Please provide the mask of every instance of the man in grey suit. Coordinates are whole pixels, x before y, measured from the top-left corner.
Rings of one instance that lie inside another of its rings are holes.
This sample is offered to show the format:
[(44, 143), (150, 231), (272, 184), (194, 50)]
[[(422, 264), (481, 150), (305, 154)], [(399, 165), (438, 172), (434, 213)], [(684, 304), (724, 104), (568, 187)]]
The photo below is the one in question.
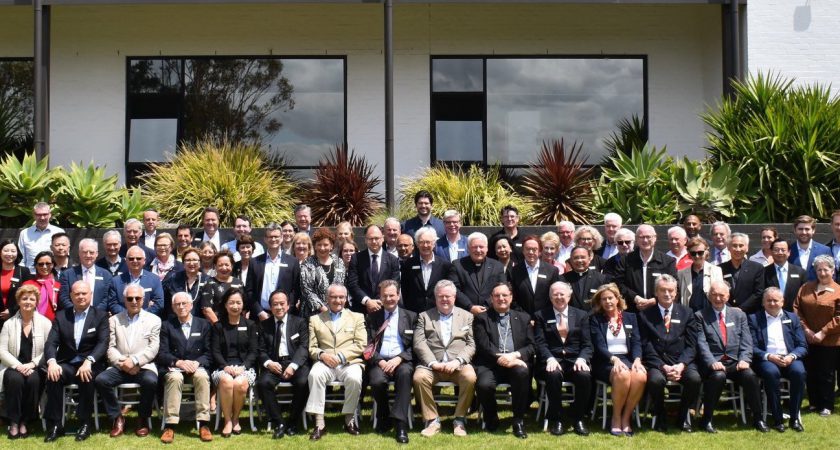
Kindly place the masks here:
[(458, 400), (455, 411), (454, 432), (455, 436), (466, 436), (465, 426), (467, 411), (472, 401), (476, 375), (471, 362), (476, 350), (473, 334), (473, 315), (462, 309), (455, 306), (457, 290), (453, 282), (441, 279), (435, 286), (436, 307), (420, 314), (415, 327), (413, 347), (417, 360), (413, 380), (414, 389), (426, 426), (420, 433), (425, 437), (430, 437), (438, 433), (441, 427), (436, 404), (432, 390), (435, 383), (443, 381), (456, 383), (459, 387)]
[(752, 361), (753, 349), (751, 334), (746, 314), (738, 308), (728, 306), (729, 287), (725, 282), (715, 281), (711, 284), (709, 296), (709, 306), (695, 313), (699, 325), (697, 346), (698, 356), (698, 368), (703, 378), (703, 393), (704, 411), (700, 426), (708, 433), (717, 433), (712, 423), (713, 414), (727, 379), (731, 379), (741, 386), (754, 419), (753, 424), (758, 431), (767, 432), (770, 430), (762, 419), (759, 380), (750, 367)]

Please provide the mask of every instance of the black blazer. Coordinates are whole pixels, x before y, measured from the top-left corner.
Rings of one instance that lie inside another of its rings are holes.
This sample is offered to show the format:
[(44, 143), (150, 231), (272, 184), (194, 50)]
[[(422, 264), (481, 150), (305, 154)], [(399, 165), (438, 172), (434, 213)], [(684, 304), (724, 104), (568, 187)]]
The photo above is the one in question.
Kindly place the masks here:
[[(487, 367), (496, 367), (498, 355), (500, 351), (500, 338), (498, 327), (500, 316), (492, 307), (486, 312), (475, 316), (473, 323), (473, 330), (476, 347), (474, 361), (476, 365)], [(514, 347), (511, 351), (520, 352), (521, 359), (530, 365), (534, 354), (534, 335), (530, 324), (531, 316), (523, 311), (510, 310), (510, 324)]]
[(589, 269), (583, 274), (573, 271), (567, 272), (561, 275), (560, 279), (571, 285), (572, 289), (572, 298), (570, 305), (588, 312), (591, 308), (591, 297), (597, 290), (601, 286), (609, 282), (606, 276), (595, 270)]
[(618, 272), (618, 267), (622, 259), (624, 259), (624, 255), (617, 254), (612, 257), (606, 260), (603, 265), (601, 272), (604, 278), (607, 283), (616, 281), (616, 279)]
[[(283, 335), (291, 361), (299, 367), (309, 365), (309, 360), (308, 346), (309, 344), (309, 334), (308, 321), (302, 318), (287, 313), (284, 319), (285, 323), (285, 334)], [(263, 321), (259, 325), (261, 328), (260, 351), (258, 361), (261, 366), (267, 361), (279, 361), (278, 348), (279, 350), (279, 343), (275, 343), (276, 320), (272, 314), (272, 317)]]
[[(404, 351), (399, 355), (404, 363), (413, 361), (413, 352), (412, 354), (414, 331), (417, 320), (417, 313), (398, 306), (398, 332), (404, 348)], [(368, 339), (368, 343), (372, 343), (377, 332), (384, 322), (384, 308), (369, 315), (365, 319)], [(379, 353), (382, 344), (381, 339), (373, 355), (368, 363), (372, 365), (377, 365), (380, 361), (384, 359)]]
[(75, 314), (73, 308), (68, 308), (57, 312), (45, 345), (42, 367), (46, 367), (46, 362), (51, 359), (56, 359), (57, 363), (68, 363), (77, 356), (84, 358), (91, 356), (96, 360), (94, 365), (104, 369), (106, 365), (106, 352), (109, 346), (110, 332), (108, 317), (108, 312), (94, 308), (91, 304), (85, 319), (82, 336), (78, 348), (76, 345), (74, 335), (74, 322)]
[[(609, 352), (606, 337), (608, 330), (608, 319), (602, 314), (592, 314), (589, 319), (590, 329), (590, 336), (592, 340), (594, 351), (593, 366), (603, 367), (610, 366), (610, 358), (614, 355)], [(642, 349), (638, 322), (635, 314), (625, 311), (622, 317), (628, 351), (627, 357), (631, 362), (638, 358), (642, 358)]]
[(203, 369), (209, 371), (212, 363), (210, 346), (212, 326), (209, 322), (193, 315), (189, 339), (184, 337), (179, 319), (175, 317), (162, 322), (160, 332), (160, 346), (156, 361), (160, 373), (164, 373), (166, 368), (175, 367), (177, 360), (184, 360), (197, 361)]
[(589, 316), (586, 311), (567, 305), (568, 327), (567, 338), (563, 342), (557, 329), (556, 313), (551, 305), (535, 313), (534, 335), (536, 350), (540, 363), (540, 367), (544, 368), (545, 363), (552, 357), (558, 360), (573, 363), (579, 358), (589, 362), (593, 355), (593, 350), (589, 328)]
[[(347, 273), (346, 286), (352, 299), (351, 308), (352, 311), (366, 314), (366, 309), (361, 302), (365, 296), (374, 299), (379, 298), (378, 288), (371, 280), (370, 272), (371, 258), (368, 250), (363, 250), (353, 255), (350, 261)], [(379, 264), (379, 281), (390, 279), (400, 281), (400, 266), (399, 259), (395, 256), (387, 252), (384, 248), (381, 251), (381, 260)]]
[(507, 278), (513, 289), (513, 305), (516, 309), (524, 311), (531, 315), (549, 305), (550, 305), (549, 291), (552, 284), (560, 279), (559, 271), (557, 267), (540, 261), (537, 277), (536, 289), (533, 289), (528, 274), (526, 263), (518, 264), (507, 272)]
[(428, 286), (424, 286), (420, 256), (410, 258), (401, 268), (400, 277), (402, 307), (418, 314), (435, 306), (434, 288), (437, 282), (443, 279), (450, 279), (452, 271), (452, 264), (437, 255), (435, 255), (431, 270)]
[[(676, 278), (677, 274), (676, 270), (675, 259), (655, 249), (647, 267), (647, 276), (643, 280), (643, 264), (640, 254), (640, 250), (636, 249), (619, 260), (616, 270), (616, 276), (615, 280), (628, 306), (628, 310), (632, 312), (637, 311), (634, 299), (637, 295), (647, 298), (654, 298), (654, 281), (661, 274), (668, 274)], [(646, 286), (646, 295), (644, 295)]]
[(736, 277), (734, 266), (730, 260), (720, 265), (724, 280), (730, 287), (729, 305), (740, 308), (744, 313), (749, 314), (753, 313), (761, 309), (762, 298), (764, 287), (765, 274), (763, 265), (759, 263), (745, 259), (742, 263)]
[[(300, 296), (300, 263), (296, 258), (281, 251), (280, 256), (280, 270), (272, 291), (278, 288), (282, 290), (287, 296), (290, 310), (295, 310), (295, 306)], [(253, 279), (247, 282), (246, 287), (251, 296), (250, 311), (255, 321), (258, 314), (264, 311), (270, 315), (272, 311), (263, 309), (261, 303), (261, 297), (264, 280), (265, 269), (265, 265), (267, 258), (267, 254), (263, 254), (251, 259), (248, 271), (248, 277)]]
[[(787, 311), (782, 311), (782, 323), (783, 337), (789, 354), (794, 354), (797, 359), (802, 359), (808, 352), (808, 347), (804, 332), (799, 318), (795, 313)], [(753, 362), (762, 362), (767, 354), (767, 344), (768, 340), (767, 331), (767, 317), (763, 309), (748, 317), (753, 345)]]
[[(238, 342), (237, 349), (243, 366), (247, 368), (255, 368), (260, 351), (259, 336), (259, 326), (254, 322), (243, 317), (236, 327), (238, 331)], [(229, 365), (227, 361), (227, 340), (225, 335), (225, 331), (233, 327), (222, 318), (220, 321), (212, 325), (211, 342), (211, 347), (213, 362), (218, 370)]]
[(164, 299), (163, 320), (167, 320), (171, 318), (175, 317), (172, 308), (172, 298), (176, 292), (187, 292), (193, 300), (193, 304), (192, 315), (198, 317), (203, 317), (203, 313), (201, 310), (201, 292), (203, 287), (207, 282), (209, 278), (207, 275), (201, 272), (198, 273), (197, 280), (189, 290), (186, 285), (186, 273), (182, 271), (165, 280), (162, 285), (164, 293)]
[[(13, 270), (11, 277), (10, 286), (7, 296), (3, 297), (0, 291), (0, 311), (8, 309), (10, 318), (18, 311), (17, 301), (15, 296), (18, 288), (26, 281), (31, 278), (31, 274), (28, 268), (18, 265), (16, 265)], [(0, 328), (2, 325), (3, 321), (0, 321)]]
[(670, 332), (666, 333), (664, 321), (658, 304), (650, 307), (638, 314), (642, 343), (644, 364), (648, 367), (660, 368), (664, 365), (673, 365), (682, 363), (688, 366), (694, 363), (696, 351), (697, 332), (694, 313), (690, 308), (675, 302), (670, 309), (671, 321)]
[[(233, 267), (233, 275), (243, 281), (246, 286), (252, 291), (257, 282), (256, 281), (253, 270), (251, 270), (252, 265), (250, 263), (247, 273), (246, 277), (242, 278), (242, 261), (235, 261)], [(251, 301), (250, 297), (248, 300)]]
[[(469, 255), (454, 262), (450, 277), (457, 289), (456, 306), (469, 311), (471, 307), (476, 305), (490, 307), (490, 297), (492, 290), (497, 284), (505, 282), (506, 278), (503, 266), (499, 261), (488, 257), (484, 261), (480, 272)], [(477, 272), (482, 274), (478, 284), (474, 281), (472, 274)]]
[[(793, 304), (802, 285), (807, 284), (807, 271), (796, 265), (787, 263), (787, 276), (785, 289), (783, 293), (784, 301), (783, 309), (787, 311), (793, 311)], [(779, 287), (778, 277), (777, 276), (775, 263), (764, 268), (764, 288), (771, 287)], [(761, 307), (759, 307), (757, 312), (761, 312)]]

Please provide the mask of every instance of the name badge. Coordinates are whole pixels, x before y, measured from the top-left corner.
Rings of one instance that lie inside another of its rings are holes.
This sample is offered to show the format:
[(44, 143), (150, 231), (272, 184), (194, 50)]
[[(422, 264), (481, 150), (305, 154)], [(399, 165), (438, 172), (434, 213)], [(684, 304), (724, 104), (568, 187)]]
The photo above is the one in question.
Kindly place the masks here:
[(54, 288), (52, 289), (56, 292), (59, 292), (59, 288)]
[(279, 267), (284, 268), (288, 267), (288, 264), (280, 262)]
[(677, 319), (673, 319), (672, 318), (671, 323), (677, 323), (677, 324), (681, 323), (681, 320)]
[(346, 329), (345, 327), (345, 332), (353, 332), (353, 327), (347, 327)]
[(247, 327), (238, 327), (237, 330), (240, 331), (247, 331)]
[(94, 279), (99, 281), (103, 281), (104, 280), (103, 277), (99, 276), (95, 276)]
[(623, 326), (627, 329), (632, 329), (633, 327), (633, 326), (629, 324), (626, 324)]
[(554, 324), (556, 323), (556, 319), (552, 319), (545, 322), (548, 324)]
[(421, 266), (417, 265), (418, 266), (411, 266), (412, 270), (421, 270)]
[(414, 330), (412, 330), (408, 329), (410, 330), (405, 330), (405, 334), (409, 335), (413, 335), (414, 334)]
[(661, 273), (653, 272), (651, 275), (654, 277), (658, 277), (661, 276)]
[(144, 288), (144, 292), (151, 292), (152, 290), (152, 288)]
[(86, 332), (91, 333), (96, 331), (96, 328), (91, 328)]
[(800, 275), (798, 274), (790, 274), (790, 277), (793, 278), (798, 278), (796, 279), (800, 278)]
[(728, 323), (726, 323), (726, 327), (734, 327), (734, 323), (732, 322)]
[(461, 328), (461, 331), (468, 331), (470, 328), (470, 326), (465, 326)]
[(590, 289), (590, 293), (594, 293), (593, 294), (597, 292), (597, 289)]
[(299, 337), (299, 333), (297, 333), (293, 335), (289, 338), (292, 340), (293, 340)]
[(516, 242), (515, 247), (520, 247), (520, 248), (522, 247), (522, 243), (517, 243)]
[(593, 266), (589, 266), (588, 269), (591, 270), (595, 270), (596, 268), (594, 265)]
[(241, 285), (239, 284), (233, 284), (232, 283), (231, 288), (241, 288)]
[(12, 277), (11, 280), (11, 282), (18, 282), (21, 280), (18, 278)]
[(538, 278), (545, 279), (548, 277), (544, 274), (537, 274)]
[(200, 337), (201, 335), (201, 333), (192, 333), (191, 336), (194, 337)]
[(791, 322), (791, 320), (789, 319), (783, 319), (782, 322), (784, 324), (790, 324)]
[(732, 274), (727, 274), (722, 277), (724, 278), (732, 278)]

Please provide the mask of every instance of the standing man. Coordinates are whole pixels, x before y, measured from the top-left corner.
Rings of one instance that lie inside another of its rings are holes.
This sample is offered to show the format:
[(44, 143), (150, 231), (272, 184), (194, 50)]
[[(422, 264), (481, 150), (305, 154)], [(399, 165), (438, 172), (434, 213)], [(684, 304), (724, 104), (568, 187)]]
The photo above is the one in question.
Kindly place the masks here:
[[(309, 374), (309, 327), (306, 320), (288, 313), (290, 307), (286, 293), (278, 290), (271, 293), (270, 303), (273, 320), (266, 320), (261, 323), (262, 331), (261, 335), (262, 343), (259, 361), (263, 367), (257, 385), (257, 390), (274, 428), (273, 439), (280, 439), (286, 434), (291, 436), (297, 434), (297, 423), (300, 418), (304, 408), (308, 391), (307, 381)], [(275, 394), (275, 390), (279, 382), (292, 383), (292, 401), (287, 420), (282, 419), (280, 405)]]
[(294, 208), (294, 215), (297, 228), (297, 232), (302, 232), (306, 233), (311, 236), (313, 230), (311, 226), (311, 210), (309, 206), (304, 204), (300, 204)]
[(296, 258), (281, 251), (282, 239), (282, 226), (272, 222), (266, 227), (265, 234), (266, 253), (251, 259), (249, 271), (253, 272), (255, 284), (252, 288), (252, 297), (250, 307), (251, 317), (263, 321), (271, 317), (270, 299), (274, 291), (279, 289), (285, 293), (289, 307), (293, 309), (300, 295), (300, 265)]
[(542, 243), (537, 236), (529, 235), (523, 241), (524, 262), (513, 267), (508, 273), (508, 278), (510, 282), (515, 308), (531, 315), (549, 305), (549, 287), (555, 282), (560, 280), (558, 268), (552, 265), (542, 263), (540, 257), (542, 250)]
[(176, 258), (179, 262), (183, 262), (183, 252), (192, 246), (193, 239), (193, 235), (191, 227), (185, 224), (179, 224), (176, 230), (176, 248), (174, 252), (176, 254)]
[[(377, 432), (386, 433), (395, 424), (395, 438), (398, 443), (408, 443), (407, 427), (411, 405), (411, 388), (414, 369), (412, 346), (417, 315), (413, 312), (399, 307), (399, 284), (393, 280), (384, 280), (379, 284), (380, 298), (383, 304), (382, 309), (366, 316), (368, 344), (373, 344), (374, 351), (367, 362), (369, 382), (374, 400), (377, 404)], [(389, 382), (394, 382), (394, 404), (388, 408), (388, 390)], [(434, 228), (421, 226), (416, 233), (434, 233)]]
[(521, 239), (524, 237), (519, 234), (518, 224), (520, 220), (518, 208), (512, 205), (507, 205), (502, 208), (501, 215), (502, 229), (498, 231), (489, 238), (489, 249), (488, 256), (493, 259), (496, 259), (495, 246), (499, 238), (503, 237), (507, 237), (511, 243), (512, 247), (512, 258), (516, 261), (522, 261), (522, 244)]
[(461, 217), (459, 212), (455, 210), (447, 210), (443, 216), (443, 223), (446, 234), (440, 236), (435, 249), (435, 254), (442, 259), (448, 262), (452, 262), (467, 255), (467, 237), (460, 234), (461, 224)]
[(75, 437), (75, 441), (84, 441), (90, 436), (94, 397), (94, 381), (98, 374), (104, 369), (106, 352), (109, 346), (108, 313), (91, 307), (92, 297), (89, 285), (83, 281), (76, 281), (71, 288), (73, 307), (64, 309), (57, 313), (45, 345), (43, 358), (46, 362), (46, 373), (45, 390), (47, 399), (44, 414), (47, 426), (44, 441), (51, 442), (63, 435), (62, 422), (64, 403), (64, 387), (70, 384), (78, 385), (79, 397), (76, 414), (81, 423)]
[(605, 239), (601, 247), (595, 252), (598, 256), (606, 260), (615, 255), (618, 254), (618, 247), (615, 241), (616, 232), (622, 227), (623, 221), (622, 217), (615, 213), (612, 212), (605, 214), (604, 219)]
[(400, 272), (400, 266), (398, 258), (385, 251), (382, 246), (383, 242), (383, 233), (377, 225), (371, 225), (366, 228), (365, 237), (367, 249), (353, 255), (349, 264), (346, 286), (353, 299), (352, 310), (359, 313), (368, 314), (381, 309), (381, 302), (378, 298), (378, 286), (381, 281), (388, 279), (399, 280)]
[(389, 253), (398, 257), (398, 240), (401, 233), (401, 226), (399, 220), (393, 217), (390, 217), (385, 220), (382, 230), (384, 239), (384, 244), (383, 248)]
[(157, 228), (159, 221), (159, 213), (153, 209), (148, 209), (143, 212), (143, 235), (140, 241), (144, 247), (151, 249), (155, 249), (155, 242), (157, 235)]
[(431, 193), (422, 189), (416, 193), (414, 197), (414, 201), (417, 215), (410, 219), (406, 220), (402, 227), (403, 232), (413, 236), (421, 227), (429, 227), (434, 228), (438, 236), (444, 236), (446, 231), (444, 222), (432, 215), (433, 197)]
[(420, 314), (415, 328), (413, 347), (417, 360), (417, 367), (413, 376), (414, 391), (426, 425), (420, 434), (425, 437), (431, 437), (440, 432), (441, 426), (436, 403), (432, 390), (435, 383), (443, 381), (454, 382), (459, 388), (454, 423), (454, 436), (467, 436), (465, 426), (468, 409), (472, 401), (476, 376), (474, 369), (471, 364), (476, 348), (473, 333), (473, 315), (462, 309), (455, 306), (457, 290), (455, 284), (448, 280), (440, 280), (435, 287), (436, 307)]
[(838, 268), (835, 272), (834, 279), (836, 281), (840, 280), (840, 210), (835, 210), (831, 216), (831, 226), (833, 237), (833, 239), (825, 244), (830, 250), (835, 260), (835, 267)]
[(711, 259), (712, 264), (719, 266), (731, 258), (727, 244), (728, 244), (731, 233), (729, 225), (722, 221), (718, 221), (712, 224), (711, 229), (712, 238)]
[(654, 293), (654, 280), (664, 273), (676, 278), (675, 259), (655, 249), (656, 235), (655, 229), (651, 225), (643, 224), (638, 227), (636, 234), (637, 249), (630, 253), (620, 261), (617, 267), (616, 281), (621, 289), (621, 293), (627, 303), (629, 310), (635, 312), (643, 310), (656, 304)]
[(692, 239), (692, 238), (701, 236), (702, 228), (702, 223), (700, 219), (697, 215), (693, 214), (689, 214), (683, 219), (682, 226), (686, 233), (687, 239)]
[(71, 243), (68, 235), (62, 232), (52, 234), (51, 241), (50, 250), (53, 254), (53, 258), (55, 261), (54, 270), (57, 274), (59, 278), (63, 272), (70, 268), (73, 264), (70, 258), (70, 249)]
[(98, 245), (96, 241), (89, 238), (80, 240), (78, 249), (80, 264), (62, 273), (59, 279), (60, 288), (59, 295), (59, 303), (63, 309), (72, 308), (73, 303), (70, 288), (77, 280), (84, 280), (90, 287), (92, 294), (94, 308), (105, 311), (116, 302), (116, 293), (113, 289), (111, 274), (107, 270), (95, 265), (98, 254)]
[(572, 250), (575, 246), (574, 240), (575, 230), (575, 225), (569, 221), (561, 221), (558, 225), (558, 229), (557, 233), (560, 239), (560, 246), (559, 246), (556, 258), (557, 262), (564, 265), (570, 256)]
[(115, 390), (116, 386), (126, 383), (136, 383), (140, 385), (140, 403), (138, 407), (138, 418), (135, 433), (139, 438), (149, 435), (149, 423), (157, 386), (157, 368), (154, 362), (158, 352), (161, 322), (158, 317), (142, 309), (144, 294), (142, 286), (131, 284), (124, 289), (122, 298), (125, 302), (125, 310), (109, 319), (110, 337), (107, 354), (109, 367), (95, 378), (97, 391), (105, 406), (106, 413), (113, 424), (109, 435), (113, 438), (122, 435), (125, 428), (125, 419), (118, 404)]
[(51, 239), (53, 234), (65, 231), (63, 229), (49, 223), (51, 218), (51, 209), (50, 205), (44, 202), (38, 202), (33, 209), (34, 224), (27, 228), (21, 230), (18, 241), (18, 247), (21, 253), (22, 258), (20, 264), (28, 268), (31, 273), (35, 273), (34, 266), (34, 259), (36, 255), (42, 251), (50, 250)]
[[(530, 362), (534, 354), (534, 337), (530, 323), (532, 318), (528, 313), (511, 310), (513, 297), (510, 285), (503, 283), (494, 287), (491, 294), (491, 309), (475, 317), (473, 326), (476, 348), (475, 358), (476, 386), (476, 393), (483, 409), (485, 429), (492, 432), (498, 428), (499, 422), (496, 400), (496, 388), (499, 383), (509, 383), (511, 392), (513, 415), (513, 434), (518, 438), (527, 439), (524, 422), (531, 400), (531, 371)], [(526, 238), (525, 244), (531, 241)]]
[(178, 292), (173, 295), (172, 306), (175, 316), (161, 324), (159, 352), (156, 361), (164, 383), (163, 395), (165, 400), (163, 404), (165, 428), (161, 438), (162, 443), (173, 443), (175, 432), (175, 425), (179, 424), (183, 385), (186, 380), (192, 382), (196, 411), (196, 419), (199, 423), (199, 437), (204, 442), (212, 441), (212, 434), (209, 427), (210, 378), (209, 373), (212, 364), (210, 344), (211, 325), (206, 320), (192, 316), (193, 300), (188, 292)]
[(97, 260), (95, 264), (100, 267), (108, 271), (112, 277), (118, 276), (128, 271), (127, 263), (120, 254), (122, 239), (119, 232), (115, 230), (110, 230), (104, 233), (102, 240), (105, 251), (105, 256)]
[(593, 254), (591, 248), (579, 246), (574, 248), (568, 262), (572, 270), (564, 273), (560, 276), (560, 280), (569, 284), (572, 291), (572, 297), (570, 301), (571, 306), (586, 311), (591, 310), (591, 297), (601, 285), (608, 283), (607, 278), (596, 270), (590, 268), (591, 259)]
[(617, 269), (619, 262), (635, 249), (635, 233), (627, 228), (621, 228), (616, 233), (616, 243), (618, 247), (618, 253), (609, 259), (605, 261), (602, 269), (602, 273), (607, 281), (613, 281), (617, 274)]
[(729, 297), (731, 306), (737, 307), (747, 314), (751, 314), (760, 309), (762, 293), (764, 289), (764, 265), (747, 259), (749, 238), (745, 233), (732, 233), (728, 247), (731, 256), (730, 260), (720, 265), (724, 281), (730, 285)]
[(413, 257), (401, 266), (400, 276), (401, 284), (402, 307), (417, 314), (433, 307), (435, 303), (434, 287), (440, 279), (449, 279), (452, 272), (452, 264), (438, 254), (433, 252), (435, 241), (439, 242), (436, 238), (436, 233), (432, 227), (421, 227), (415, 234), (418, 251), (418, 255)]
[(794, 230), (796, 237), (796, 241), (791, 244), (789, 262), (806, 270), (808, 275), (808, 281), (812, 281), (817, 279), (813, 263), (816, 256), (825, 254), (833, 257), (832, 250), (820, 243), (813, 240), (816, 229), (816, 220), (809, 216), (803, 215), (796, 218), (794, 222)]
[(143, 250), (138, 246), (134, 246), (128, 249), (126, 257), (128, 269), (126, 273), (112, 278), (112, 289), (116, 294), (114, 303), (108, 309), (114, 314), (124, 311), (124, 302), (123, 293), (127, 285), (136, 285), (141, 288), (144, 299), (141, 308), (159, 317), (163, 312), (164, 302), (162, 285), (159, 277), (143, 269), (145, 265), (145, 258)]
[(344, 383), (345, 400), (342, 410), (344, 417), (344, 430), (351, 435), (359, 435), (359, 426), (355, 419), (362, 386), (364, 361), (362, 357), (367, 341), (364, 318), (361, 314), (354, 313), (344, 308), (347, 298), (347, 289), (340, 285), (331, 285), (327, 291), (328, 310), (310, 318), (309, 325), (309, 354), (314, 363), (308, 375), (309, 395), (305, 409), (307, 413), (315, 415), (315, 426), (309, 440), (317, 441), (326, 434), (324, 411), (326, 387), (328, 383), (336, 380)]
[(687, 241), (687, 236), (685, 230), (675, 225), (668, 230), (668, 239), (669, 251), (665, 254), (675, 259), (676, 270), (679, 271), (692, 265), (692, 260), (686, 249)]
[(410, 258), (414, 255), (415, 248), (414, 243), (413, 236), (406, 234), (402, 234), (398, 237), (396, 246), (397, 250), (397, 256), (399, 260), (401, 266)]
[[(234, 238), (231, 240), (226, 242), (222, 245), (222, 249), (227, 249), (232, 252), (235, 262), (241, 261), (241, 257), (237, 249), (237, 242), (243, 235), (251, 235), (252, 230), (250, 217), (244, 214), (236, 216), (234, 223)], [(262, 255), (265, 251), (261, 243), (255, 241), (252, 252), (252, 258)]]
[(505, 276), (502, 264), (494, 259), (487, 258), (488, 244), (486, 236), (479, 232), (474, 232), (468, 236), (469, 255), (454, 262), (450, 277), (457, 290), (457, 303), (458, 307), (468, 311), (475, 315), (485, 312), (489, 304), (490, 294), (494, 286), (505, 281)]
[[(806, 283), (807, 273), (803, 268), (788, 262), (790, 252), (788, 242), (782, 239), (776, 239), (771, 245), (772, 257), (774, 263), (764, 268), (764, 284), (765, 288), (774, 287), (778, 288), (783, 295), (784, 300), (782, 308), (786, 311), (793, 311), (793, 304), (802, 285)], [(766, 299), (766, 289), (764, 295)]]
[(154, 250), (154, 246), (146, 248), (141, 239), (142, 231), (142, 224), (138, 219), (131, 218), (125, 222), (123, 234), (124, 240), (119, 252), (120, 256), (125, 257), (128, 249), (133, 246), (137, 246), (144, 251), (145, 255), (147, 261), (152, 261), (156, 256)]
[(204, 209), (202, 219), (202, 230), (196, 234), (193, 240), (193, 246), (198, 248), (202, 242), (209, 241), (213, 243), (216, 249), (220, 249), (222, 244), (230, 241), (235, 237), (229, 231), (219, 229), (220, 223), (220, 211), (216, 208), (211, 206)]

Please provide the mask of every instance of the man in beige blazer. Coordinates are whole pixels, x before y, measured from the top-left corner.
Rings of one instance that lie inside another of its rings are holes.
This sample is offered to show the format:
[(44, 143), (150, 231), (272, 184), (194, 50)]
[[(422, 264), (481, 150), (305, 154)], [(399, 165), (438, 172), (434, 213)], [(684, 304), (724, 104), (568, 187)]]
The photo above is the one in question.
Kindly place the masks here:
[(327, 290), (327, 311), (311, 317), (309, 321), (309, 354), (314, 363), (309, 373), (308, 380), (310, 392), (305, 409), (306, 413), (315, 415), (315, 427), (309, 440), (319, 440), (326, 432), (324, 416), (326, 385), (333, 381), (344, 382), (345, 399), (342, 411), (345, 418), (345, 431), (352, 435), (359, 435), (359, 427), (355, 417), (362, 386), (364, 361), (362, 356), (367, 342), (367, 334), (363, 315), (346, 309), (347, 290), (343, 285), (333, 284)]
[(123, 434), (125, 426), (125, 419), (117, 402), (115, 387), (125, 383), (136, 383), (140, 385), (140, 403), (138, 409), (138, 420), (135, 432), (137, 436), (144, 437), (149, 434), (149, 419), (151, 415), (153, 401), (156, 396), (157, 376), (157, 369), (154, 361), (159, 349), (160, 319), (155, 315), (143, 310), (144, 288), (137, 284), (129, 284), (122, 290), (126, 310), (109, 318), (110, 340), (107, 356), (109, 367), (96, 377), (95, 383), (99, 394), (103, 401), (108, 416), (113, 422), (110, 434), (112, 438)]
[[(680, 290), (680, 303), (696, 312), (702, 310), (708, 303), (708, 296), (712, 283), (716, 281), (723, 281), (721, 268), (706, 261), (709, 254), (707, 241), (700, 237), (694, 237), (687, 243), (688, 254), (692, 261), (692, 265), (679, 271), (677, 277)], [(702, 286), (702, 290), (696, 290)]]
[(467, 311), (455, 306), (457, 290), (453, 282), (441, 279), (434, 287), (436, 307), (419, 314), (415, 329), (413, 346), (417, 359), (417, 366), (413, 378), (414, 389), (427, 427), (420, 434), (429, 438), (440, 431), (441, 425), (432, 390), (435, 383), (444, 381), (456, 383), (459, 387), (458, 401), (455, 412), (454, 431), (455, 436), (466, 436), (465, 417), (473, 398), (476, 375), (471, 362), (475, 352), (475, 343), (473, 337), (473, 315)]

